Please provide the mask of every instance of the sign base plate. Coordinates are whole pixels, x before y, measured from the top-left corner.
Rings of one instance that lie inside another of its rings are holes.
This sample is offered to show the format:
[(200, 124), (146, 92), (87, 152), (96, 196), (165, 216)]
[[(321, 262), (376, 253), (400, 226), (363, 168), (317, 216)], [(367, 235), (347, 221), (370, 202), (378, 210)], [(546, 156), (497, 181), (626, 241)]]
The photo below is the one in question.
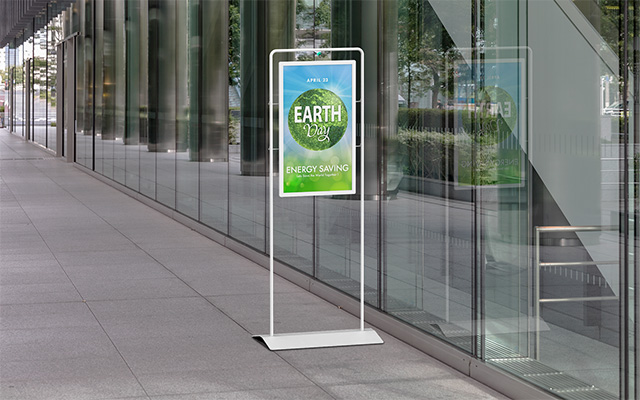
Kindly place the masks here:
[(363, 345), (380, 344), (385, 343), (373, 329), (368, 328), (363, 330), (358, 329), (350, 330), (325, 331), (293, 333), (269, 335), (256, 335), (254, 338), (263, 342), (271, 351), (283, 350), (302, 349)]

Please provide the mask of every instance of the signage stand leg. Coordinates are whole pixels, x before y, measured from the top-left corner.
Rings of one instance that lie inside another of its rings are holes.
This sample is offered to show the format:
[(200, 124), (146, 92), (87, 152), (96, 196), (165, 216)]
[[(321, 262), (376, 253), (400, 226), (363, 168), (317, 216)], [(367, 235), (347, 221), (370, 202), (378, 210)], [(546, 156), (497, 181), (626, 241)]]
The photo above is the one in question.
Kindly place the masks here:
[[(364, 290), (364, 215), (364, 84), (364, 51), (359, 48), (325, 48), (321, 49), (276, 49), (271, 52), (269, 62), (269, 108), (270, 112), (269, 121), (269, 244), (270, 269), (269, 273), (270, 287), (270, 327), (268, 335), (257, 335), (253, 337), (263, 342), (271, 351), (282, 350), (301, 349), (378, 344), (382, 344), (384, 340), (373, 330), (364, 326), (365, 297)], [(294, 53), (304, 51), (314, 52), (341, 51), (359, 52), (361, 76), (360, 89), (360, 194), (360, 329), (274, 334), (274, 216), (273, 205), (274, 201), (273, 140), (273, 58), (276, 53)]]

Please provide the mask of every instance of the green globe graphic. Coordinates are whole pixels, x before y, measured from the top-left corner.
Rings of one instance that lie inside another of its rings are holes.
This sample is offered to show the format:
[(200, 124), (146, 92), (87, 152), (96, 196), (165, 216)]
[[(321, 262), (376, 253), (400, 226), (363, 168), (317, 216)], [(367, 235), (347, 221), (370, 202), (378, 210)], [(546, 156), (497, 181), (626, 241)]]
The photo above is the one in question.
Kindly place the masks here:
[(485, 145), (494, 145), (502, 142), (508, 138), (517, 126), (518, 112), (516, 104), (510, 94), (500, 87), (487, 87), (482, 89), (478, 93), (475, 120), (467, 118), (463, 113), (463, 123), (467, 132), (474, 132), (473, 136), (475, 141)]
[(312, 89), (302, 93), (292, 104), (288, 116), (288, 126), (293, 139), (303, 148), (314, 151), (321, 151), (333, 147), (344, 136), (348, 123), (348, 114), (344, 103), (338, 95), (326, 89)]

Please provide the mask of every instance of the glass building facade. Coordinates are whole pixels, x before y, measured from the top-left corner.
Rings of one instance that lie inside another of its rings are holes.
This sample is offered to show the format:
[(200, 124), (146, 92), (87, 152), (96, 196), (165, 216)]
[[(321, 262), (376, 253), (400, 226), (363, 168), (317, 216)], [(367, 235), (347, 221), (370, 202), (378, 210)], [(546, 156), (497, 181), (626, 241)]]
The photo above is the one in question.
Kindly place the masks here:
[[(640, 127), (638, 121), (639, 7), (638, 0), (78, 0), (70, 4), (50, 3), (8, 44), (6, 111), (11, 130), (213, 231), (261, 256), (268, 252), (268, 189), (269, 53), (274, 49), (300, 49), (296, 52), (276, 57), (275, 62), (358, 59), (357, 53), (307, 50), (313, 48), (358, 47), (364, 49), (365, 114), (358, 119), (365, 135), (364, 192), (357, 195), (274, 199), (274, 256), (278, 261), (349, 296), (359, 297), (360, 194), (365, 197), (365, 300), (400, 329), (434, 339), (438, 350), (467, 355), (467, 372), (477, 363), (563, 399), (640, 398), (637, 380), (639, 313), (637, 235)], [(488, 383), (503, 391), (500, 379)]]

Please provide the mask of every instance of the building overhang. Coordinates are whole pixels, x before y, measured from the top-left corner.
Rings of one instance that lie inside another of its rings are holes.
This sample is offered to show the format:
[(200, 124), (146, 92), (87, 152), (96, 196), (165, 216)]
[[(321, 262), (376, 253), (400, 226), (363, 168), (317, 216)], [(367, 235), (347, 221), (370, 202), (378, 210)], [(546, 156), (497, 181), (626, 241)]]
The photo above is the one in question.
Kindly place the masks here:
[[(6, 0), (0, 2), (0, 48), (12, 43), (16, 38), (15, 47), (21, 45), (27, 38), (23, 36), (24, 32), (32, 28), (34, 32), (42, 28), (53, 18), (73, 3), (73, 0), (59, 0), (55, 1), (45, 0)], [(44, 15), (46, 18), (35, 18), (39, 15)], [(47, 12), (48, 4), (52, 4), (48, 13)]]

